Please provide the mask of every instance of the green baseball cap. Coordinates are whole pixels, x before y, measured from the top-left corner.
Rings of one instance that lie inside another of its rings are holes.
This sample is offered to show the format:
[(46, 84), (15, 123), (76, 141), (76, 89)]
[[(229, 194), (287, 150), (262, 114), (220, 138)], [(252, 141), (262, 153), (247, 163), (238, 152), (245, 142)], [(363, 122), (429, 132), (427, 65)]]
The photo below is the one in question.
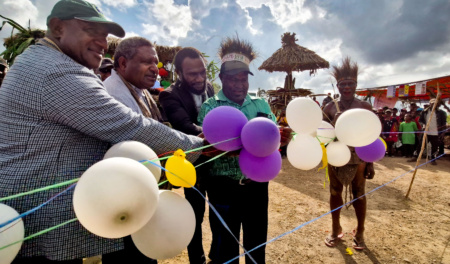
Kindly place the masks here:
[(107, 20), (98, 7), (93, 4), (83, 0), (62, 0), (56, 3), (47, 19), (47, 27), (52, 18), (58, 18), (64, 20), (76, 19), (89, 22), (99, 23), (103, 23), (107, 26), (110, 33), (118, 37), (124, 37), (125, 33), (124, 29), (118, 24), (114, 22)]

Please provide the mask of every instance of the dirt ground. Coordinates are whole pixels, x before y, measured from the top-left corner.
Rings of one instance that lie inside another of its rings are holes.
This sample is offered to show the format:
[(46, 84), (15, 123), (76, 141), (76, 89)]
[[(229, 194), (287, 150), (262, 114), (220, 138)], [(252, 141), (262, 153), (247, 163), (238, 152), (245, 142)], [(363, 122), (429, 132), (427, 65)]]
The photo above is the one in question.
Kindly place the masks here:
[[(317, 173), (317, 170), (301, 171), (291, 166), (287, 159), (283, 159), (283, 166), (280, 175), (269, 184), (270, 194), (268, 240), (275, 238), (313, 219), (318, 219), (268, 244), (266, 249), (267, 263), (434, 263), (450, 263), (450, 155), (448, 154), (437, 161), (438, 166), (428, 165), (422, 166), (418, 171), (408, 200), (404, 198), (409, 187), (413, 173), (408, 171), (412, 170), (415, 163), (406, 162), (406, 158), (398, 157), (386, 157), (375, 164), (376, 176), (366, 182), (366, 193), (398, 177), (398, 179), (378, 189), (367, 195), (368, 203), (365, 238), (368, 248), (361, 252), (352, 249), (351, 230), (357, 225), (353, 207), (342, 210), (341, 223), (346, 235), (336, 248), (328, 248), (323, 241), (330, 231), (331, 225), (331, 215), (322, 216), (329, 211), (329, 191), (323, 187), (325, 175), (323, 171)], [(211, 240), (211, 236), (207, 214), (203, 224), (204, 247), (207, 255)], [(157, 261), (162, 264), (189, 263), (186, 250), (173, 259)], [(346, 255), (346, 248), (351, 248), (353, 255)], [(240, 263), (245, 263), (244, 258), (240, 257)]]

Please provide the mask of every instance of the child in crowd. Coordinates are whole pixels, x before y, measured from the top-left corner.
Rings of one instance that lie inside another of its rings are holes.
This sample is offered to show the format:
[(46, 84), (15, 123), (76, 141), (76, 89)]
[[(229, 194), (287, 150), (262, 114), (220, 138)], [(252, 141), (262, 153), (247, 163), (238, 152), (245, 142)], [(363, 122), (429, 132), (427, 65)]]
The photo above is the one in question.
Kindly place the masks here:
[[(401, 137), (403, 148), (402, 147), (403, 152), (402, 154), (408, 158), (410, 158), (413, 156), (415, 141), (415, 137), (416, 139), (415, 133), (403, 133)], [(406, 114), (405, 117), (405, 121), (400, 124), (399, 131), (402, 132), (415, 132), (418, 130), (417, 126), (415, 122), (412, 122), (412, 118), (411, 114)]]

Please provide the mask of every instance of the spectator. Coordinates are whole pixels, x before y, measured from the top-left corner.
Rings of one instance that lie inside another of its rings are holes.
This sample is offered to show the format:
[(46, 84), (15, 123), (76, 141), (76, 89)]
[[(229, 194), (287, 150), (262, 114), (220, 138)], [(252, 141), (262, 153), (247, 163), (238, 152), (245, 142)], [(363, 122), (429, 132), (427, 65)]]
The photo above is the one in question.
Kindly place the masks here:
[(317, 103), (320, 108), (320, 103), (317, 101), (315, 95), (314, 97), (313, 95), (312, 100)]
[(407, 111), (404, 107), (402, 110), (401, 108), (400, 114), (397, 118), (398, 123), (404, 122), (405, 120), (405, 116), (407, 113)]
[(100, 66), (96, 72), (96, 73), (100, 75), (101, 80), (104, 81), (111, 75), (111, 72), (114, 66), (114, 63), (112, 59), (108, 58), (103, 58)]
[(379, 108), (377, 111), (377, 116), (378, 116), (381, 123), (383, 124), (384, 122), (384, 112), (382, 108)]
[[(47, 20), (48, 27), (45, 38), (40, 39), (37, 44), (29, 47), (15, 61), (14, 65), (6, 77), (0, 90), (0, 139), (0, 192), (2, 197), (24, 192), (80, 177), (87, 168), (103, 159), (104, 154), (112, 144), (127, 140), (136, 140), (146, 144), (159, 154), (178, 149), (193, 149), (203, 145), (203, 139), (178, 132), (134, 112), (110, 96), (101, 82), (92, 70), (100, 66), (102, 54), (107, 48), (107, 34), (113, 34), (121, 38), (126, 34), (119, 25), (106, 19), (96, 6), (83, 0), (61, 0), (55, 4)], [(58, 228), (46, 234), (24, 242), (16, 259), (17, 263), (74, 263), (82, 263), (82, 258), (104, 254), (115, 254), (114, 262), (103, 261), (103, 264), (114, 263), (136, 263), (126, 253), (123, 240), (101, 238), (90, 233), (77, 221)], [(76, 217), (72, 205), (73, 189), (58, 197), (35, 212), (24, 217), (25, 237)], [(9, 200), (4, 202), (19, 212), (25, 212), (48, 200), (54, 194), (47, 192), (39, 192), (34, 194)], [(192, 162), (199, 154), (195, 154), (188, 157)]]
[(402, 148), (402, 155), (408, 158), (412, 158), (414, 152), (415, 140), (415, 134), (414, 132), (418, 131), (418, 129), (415, 122), (412, 121), (412, 118), (410, 114), (406, 114), (405, 117), (405, 121), (400, 124), (399, 131), (404, 133), (401, 134)]
[[(430, 159), (435, 159), (438, 152), (438, 146), (441, 145), (440, 140), (440, 136), (445, 134), (439, 131), (441, 131), (446, 128), (446, 123), (447, 115), (444, 110), (439, 109), (440, 101), (436, 102), (436, 99), (431, 99), (429, 102), (429, 107), (425, 109), (421, 113), (419, 121), (425, 129), (426, 124), (430, 119), (430, 125), (429, 123), (428, 131), (426, 131), (427, 138), (429, 143), (431, 143), (431, 153), (428, 153), (429, 160)], [(439, 155), (444, 152), (443, 145), (439, 149)], [(432, 114), (433, 105), (436, 104), (435, 114)], [(434, 160), (430, 163), (433, 165), (437, 165), (437, 162)]]
[(383, 132), (382, 136), (384, 139), (387, 145), (387, 153), (390, 158), (394, 153), (394, 144), (397, 142), (398, 138), (398, 134), (395, 132), (398, 132), (398, 127), (399, 125), (396, 118), (392, 117), (392, 111), (391, 109), (387, 109), (386, 111), (385, 109), (385, 115), (383, 125)]
[(417, 104), (413, 102), (410, 104), (410, 113), (411, 113), (415, 112), (418, 108)]
[(396, 118), (398, 122), (398, 109), (394, 107), (393, 109), (392, 107), (392, 117)]
[(331, 93), (328, 93), (326, 97), (323, 99), (322, 104), (322, 108), (324, 108), (327, 104), (333, 100), (332, 96), (331, 98)]
[[(175, 70), (178, 76), (178, 80), (167, 89), (161, 92), (159, 96), (159, 100), (173, 128), (191, 135), (197, 135), (202, 133), (202, 128), (197, 121), (197, 117), (202, 104), (206, 100), (214, 95), (214, 90), (212, 85), (207, 81), (205, 59), (201, 52), (196, 49), (191, 47), (180, 49), (176, 55), (174, 61)], [(193, 188), (184, 188), (185, 197), (190, 203), (194, 211), (196, 219), (196, 227), (193, 238), (188, 246), (188, 253), (190, 264), (202, 264), (206, 262), (202, 241), (202, 223), (204, 218), (205, 208), (205, 201)], [(206, 197), (206, 180), (209, 170), (209, 165), (205, 164), (197, 168), (197, 179), (196, 188)], [(207, 160), (201, 158), (197, 162), (199, 165)], [(214, 258), (210, 254), (210, 259)]]

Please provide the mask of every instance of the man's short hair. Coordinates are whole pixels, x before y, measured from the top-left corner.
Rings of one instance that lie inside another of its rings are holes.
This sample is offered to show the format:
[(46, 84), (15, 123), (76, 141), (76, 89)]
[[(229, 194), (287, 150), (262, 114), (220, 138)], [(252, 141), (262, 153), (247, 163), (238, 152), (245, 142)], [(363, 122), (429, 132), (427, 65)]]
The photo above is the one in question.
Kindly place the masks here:
[(152, 47), (156, 47), (153, 43), (146, 39), (142, 37), (139, 37), (135, 36), (137, 37), (132, 37), (121, 40), (119, 44), (116, 48), (114, 56), (114, 67), (115, 69), (119, 68), (119, 58), (124, 56), (127, 60), (131, 60), (136, 55), (138, 47), (139, 48), (145, 46)]
[(198, 50), (192, 47), (185, 47), (178, 51), (175, 56), (174, 61), (175, 70), (181, 72), (182, 72), (182, 62), (183, 62), (185, 58), (190, 57), (188, 58), (194, 59), (198, 58), (202, 59), (205, 63), (206, 64), (207, 62), (202, 53)]

